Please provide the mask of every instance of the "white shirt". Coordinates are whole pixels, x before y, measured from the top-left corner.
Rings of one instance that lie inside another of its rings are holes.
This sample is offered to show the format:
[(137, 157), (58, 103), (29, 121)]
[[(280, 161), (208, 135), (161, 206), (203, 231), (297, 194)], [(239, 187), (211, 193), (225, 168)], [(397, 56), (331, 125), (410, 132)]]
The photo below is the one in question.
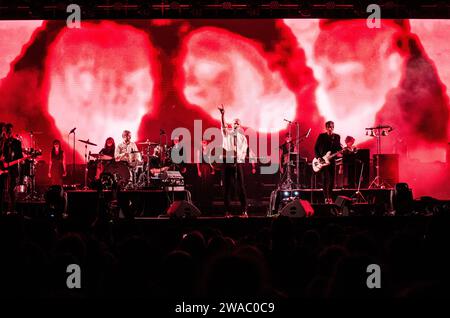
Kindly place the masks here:
[(138, 147), (137, 146), (134, 142), (130, 142), (127, 144), (123, 142), (116, 147), (115, 152), (115, 158), (117, 158), (126, 153), (130, 154), (129, 159), (122, 159), (122, 161), (126, 161), (130, 162), (135, 161), (142, 161), (142, 158), (140, 153), (131, 154), (132, 151), (138, 151)]
[[(228, 128), (222, 128), (223, 142), (223, 147), (227, 153), (227, 156), (234, 156), (234, 152), (237, 152), (237, 163), (245, 163), (245, 161), (247, 154), (248, 145), (246, 137), (243, 133), (241, 128), (236, 130)], [(237, 142), (237, 151), (236, 151), (235, 142)]]

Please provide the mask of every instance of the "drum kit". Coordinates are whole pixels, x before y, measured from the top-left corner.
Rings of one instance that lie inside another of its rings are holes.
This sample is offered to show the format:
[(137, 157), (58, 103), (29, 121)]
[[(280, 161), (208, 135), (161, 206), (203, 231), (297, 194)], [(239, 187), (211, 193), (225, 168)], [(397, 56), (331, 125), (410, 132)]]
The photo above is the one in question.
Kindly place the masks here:
[[(25, 200), (38, 200), (42, 199), (38, 196), (36, 189), (36, 174), (37, 158), (42, 155), (42, 150), (36, 148), (36, 144), (34, 139), (34, 135), (38, 134), (42, 134), (42, 132), (37, 132), (29, 131), (30, 139), (30, 147), (22, 148), (23, 157), (18, 165), (19, 177), (19, 181), (14, 190), (16, 197), (17, 198)], [(22, 141), (22, 138), (18, 138)]]
[[(123, 156), (120, 161), (116, 161), (114, 157), (99, 153), (92, 153), (87, 151), (87, 146), (98, 146), (89, 140), (80, 140), (78, 141), (85, 144), (85, 185), (84, 189), (89, 189), (89, 185), (95, 186), (101, 184), (103, 189), (112, 189), (115, 183), (122, 189), (131, 190), (151, 188), (158, 184), (157, 180), (161, 174), (170, 169), (167, 165), (170, 161), (170, 148), (155, 142), (147, 140), (143, 142), (137, 142), (137, 145), (143, 146), (143, 150), (132, 151)], [(88, 162), (95, 167), (95, 177), (92, 183), (88, 182)], [(138, 159), (143, 158), (143, 160)]]

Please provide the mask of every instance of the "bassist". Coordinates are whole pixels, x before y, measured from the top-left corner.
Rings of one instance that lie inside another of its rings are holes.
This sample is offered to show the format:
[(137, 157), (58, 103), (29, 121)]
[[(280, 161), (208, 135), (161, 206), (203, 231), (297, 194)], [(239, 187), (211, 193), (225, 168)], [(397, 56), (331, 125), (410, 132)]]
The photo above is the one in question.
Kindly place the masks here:
[[(5, 135), (3, 138), (1, 153), (5, 163), (9, 163), (18, 159), (23, 158), (21, 141), (13, 137), (13, 125), (9, 123), (4, 126), (5, 131)], [(18, 165), (14, 165), (8, 168), (8, 173), (3, 176), (6, 183), (2, 185), (8, 190), (9, 204), (9, 208), (12, 213), (15, 208), (15, 194), (14, 192), (17, 181), (19, 174)]]
[[(326, 132), (320, 134), (317, 139), (315, 145), (315, 157), (322, 161), (322, 158), (329, 150), (332, 154), (342, 150), (340, 142), (340, 136), (334, 133), (334, 122), (328, 120), (325, 125), (326, 129)], [(324, 191), (325, 202), (330, 204), (333, 202), (332, 195), (332, 191), (334, 184), (334, 172), (335, 166), (334, 157), (330, 161), (330, 165), (326, 166), (321, 169), (323, 189)]]

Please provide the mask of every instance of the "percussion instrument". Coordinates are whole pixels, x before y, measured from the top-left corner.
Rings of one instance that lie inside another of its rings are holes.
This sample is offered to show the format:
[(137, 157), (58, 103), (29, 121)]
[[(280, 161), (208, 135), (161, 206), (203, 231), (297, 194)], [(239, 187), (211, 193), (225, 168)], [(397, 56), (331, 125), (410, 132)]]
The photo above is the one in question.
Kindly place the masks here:
[(79, 139), (78, 141), (87, 145), (96, 146), (97, 146), (97, 144), (90, 142), (89, 139), (85, 140), (83, 140)]
[(151, 142), (148, 140), (144, 142), (139, 142), (136, 144), (140, 145), (155, 146), (160, 144), (155, 142)]
[(89, 156), (98, 160), (113, 160), (114, 158), (110, 156), (102, 154), (89, 154)]
[(103, 175), (108, 175), (113, 178), (119, 183), (122, 183), (127, 184), (130, 180), (130, 172), (129, 167), (127, 163), (122, 161), (118, 161), (120, 162), (113, 162), (105, 166), (101, 177), (99, 178), (106, 177)]

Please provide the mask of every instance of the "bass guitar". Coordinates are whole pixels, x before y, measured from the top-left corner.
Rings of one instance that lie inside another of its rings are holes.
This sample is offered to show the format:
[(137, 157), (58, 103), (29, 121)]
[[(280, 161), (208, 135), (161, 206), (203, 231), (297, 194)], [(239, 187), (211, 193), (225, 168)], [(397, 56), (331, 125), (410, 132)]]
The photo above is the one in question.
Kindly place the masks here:
[(342, 150), (332, 154), (331, 151), (328, 151), (323, 157), (319, 158), (314, 158), (312, 162), (312, 167), (314, 172), (319, 172), (322, 168), (330, 165), (330, 160), (344, 151)]
[(32, 157), (32, 155), (28, 155), (24, 157), (10, 162), (0, 162), (0, 175), (8, 173), (8, 171), (7, 169), (24, 161)]

